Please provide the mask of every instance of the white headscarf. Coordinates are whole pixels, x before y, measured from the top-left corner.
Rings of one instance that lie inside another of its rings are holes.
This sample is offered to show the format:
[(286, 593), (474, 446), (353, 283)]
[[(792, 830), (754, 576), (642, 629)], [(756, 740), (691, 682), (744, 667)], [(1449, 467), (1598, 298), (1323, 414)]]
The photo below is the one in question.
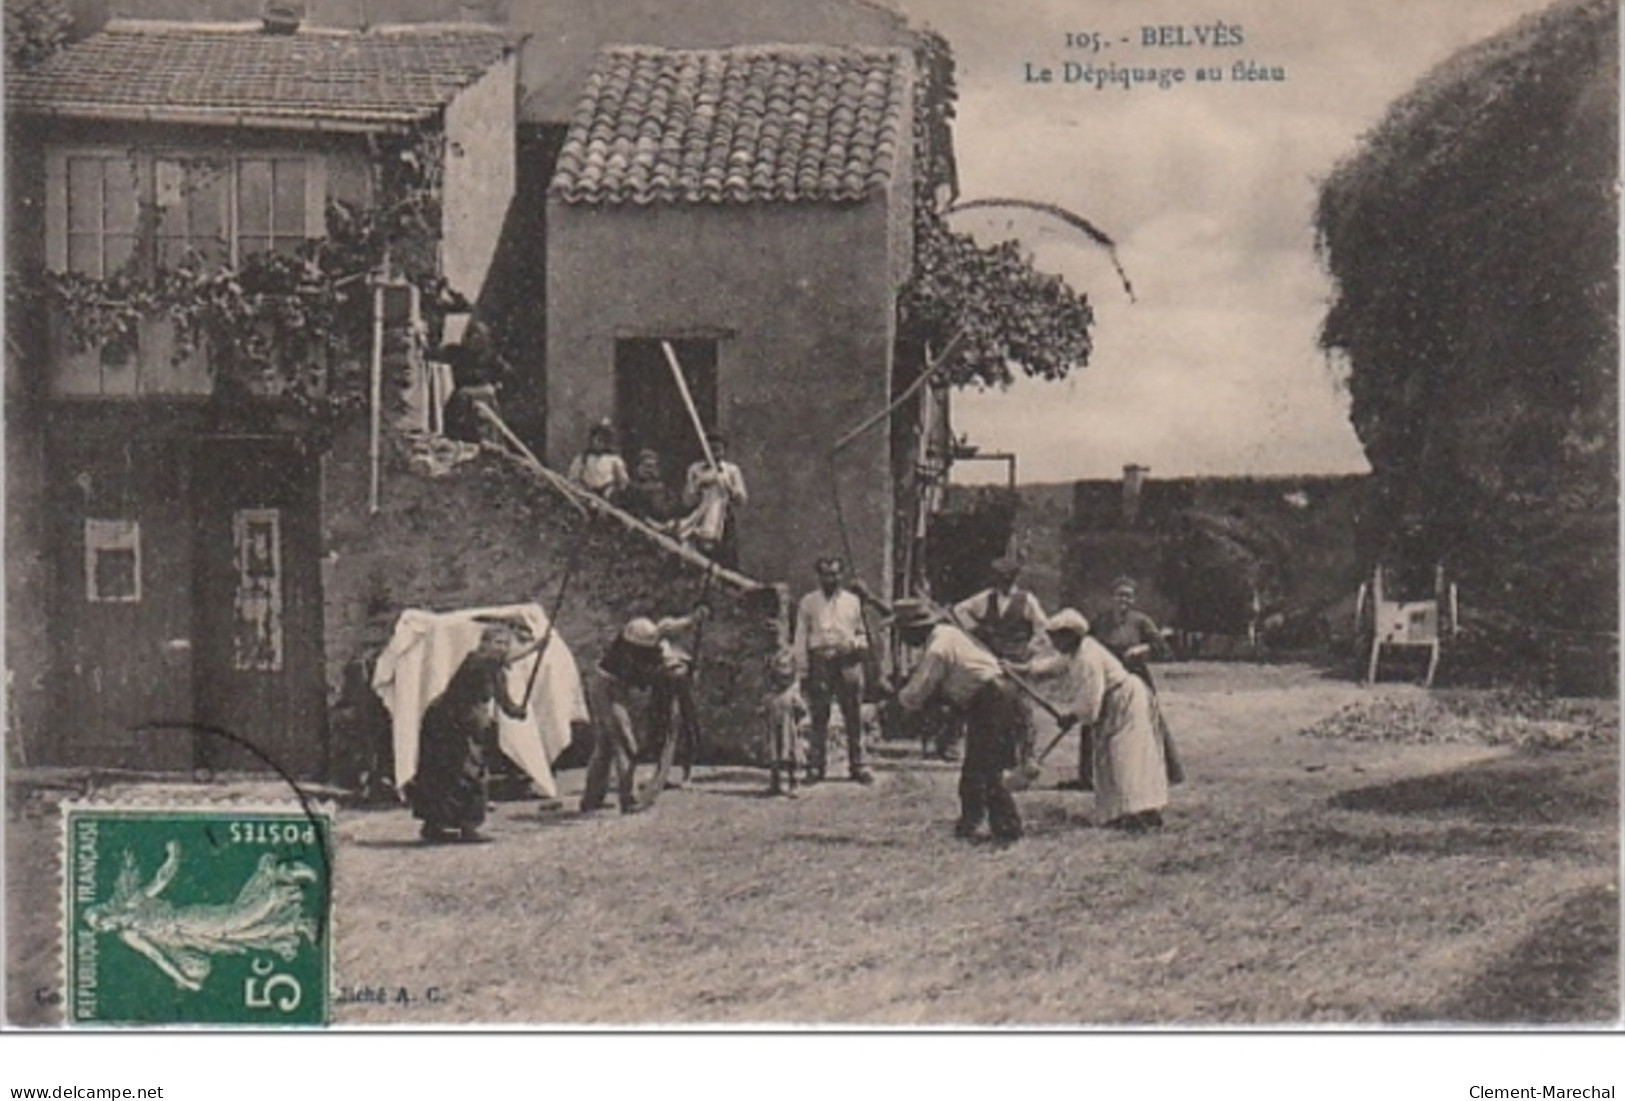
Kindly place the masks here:
[(1088, 635), (1090, 626), (1086, 618), (1079, 612), (1071, 608), (1065, 608), (1050, 616), (1044, 625), (1048, 633), (1069, 632), (1077, 634), (1080, 638)]

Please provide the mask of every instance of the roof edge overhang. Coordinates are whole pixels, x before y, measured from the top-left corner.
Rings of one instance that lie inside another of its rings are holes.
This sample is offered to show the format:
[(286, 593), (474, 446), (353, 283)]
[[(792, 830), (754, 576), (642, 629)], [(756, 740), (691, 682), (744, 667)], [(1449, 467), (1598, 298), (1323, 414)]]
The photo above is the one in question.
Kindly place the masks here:
[(7, 106), (7, 114), (19, 118), (64, 119), (92, 122), (138, 122), (230, 128), (295, 130), (304, 132), (365, 134), (402, 130), (434, 118), (442, 108), (419, 112), (382, 112), (330, 117), (300, 113), (283, 114), (224, 108), (182, 108), (73, 103), (47, 105)]
[(610, 198), (606, 197), (566, 196), (549, 187), (546, 198), (550, 201), (568, 207), (589, 209), (653, 210), (658, 209), (704, 209), (758, 207), (780, 207), (794, 209), (821, 207), (856, 208), (886, 197), (888, 187), (873, 186), (861, 195), (823, 195), (792, 198), (771, 196), (735, 197), (694, 197), (637, 199), (624, 197)]

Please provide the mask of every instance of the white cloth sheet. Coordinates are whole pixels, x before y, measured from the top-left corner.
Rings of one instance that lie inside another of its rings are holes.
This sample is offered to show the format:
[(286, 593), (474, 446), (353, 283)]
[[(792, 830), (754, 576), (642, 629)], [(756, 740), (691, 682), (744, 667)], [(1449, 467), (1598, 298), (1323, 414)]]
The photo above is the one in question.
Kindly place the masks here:
[[(546, 633), (548, 618), (541, 606), (533, 603), (439, 613), (412, 608), (401, 613), (390, 641), (376, 663), (372, 685), (392, 717), (396, 788), (399, 792), (416, 773), (421, 721), (430, 704), (443, 693), (460, 664), (477, 646), (483, 630), (477, 616), (517, 616), (523, 618), (538, 639)], [(529, 776), (542, 796), (557, 798), (557, 787), (550, 765), (571, 742), (571, 724), (588, 722), (588, 711), (576, 661), (561, 637), (554, 633), (540, 658), (532, 656), (518, 662), (507, 670), (509, 694), (516, 700), (521, 699), (537, 659), (542, 662), (524, 719), (514, 719), (498, 712), (499, 748)]]

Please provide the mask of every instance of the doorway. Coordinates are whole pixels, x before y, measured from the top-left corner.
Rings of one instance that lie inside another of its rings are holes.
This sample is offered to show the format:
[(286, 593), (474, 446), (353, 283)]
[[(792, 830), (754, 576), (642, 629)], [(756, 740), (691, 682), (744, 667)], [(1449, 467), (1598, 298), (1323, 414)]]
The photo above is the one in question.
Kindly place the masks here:
[(52, 567), (49, 763), (164, 772), (198, 769), (264, 771), (261, 758), (191, 724), (218, 727), (253, 745), (287, 772), (304, 777), (324, 775), (328, 761), (321, 613), (318, 462), (316, 456), (291, 438), (223, 438), (149, 434), (131, 426), (133, 418), (78, 411), (58, 417), (49, 441), (49, 506)]
[(53, 426), (48, 455), (51, 591), (48, 763), (152, 771), (189, 771), (194, 765), (194, 739), (183, 725), (193, 714), (189, 484), (191, 472), (185, 447), (176, 441), (138, 437), (122, 424), (92, 416), (60, 418)]
[[(704, 459), (704, 451), (679, 391), (660, 338), (628, 338), (615, 341), (615, 409), (622, 453), (632, 468), (641, 449), (651, 449), (659, 454), (665, 483), (680, 494), (688, 466)], [(675, 354), (699, 416), (707, 431), (716, 430), (718, 399), (717, 373), (718, 343), (714, 339), (667, 339)]]
[[(320, 576), (319, 487), (317, 458), (292, 439), (211, 438), (199, 441), (195, 449), (193, 561), (196, 713), (199, 721), (229, 731), (296, 776), (325, 775), (328, 765)], [(201, 739), (198, 765), (214, 770), (263, 770), (266, 766), (257, 755), (229, 741)]]

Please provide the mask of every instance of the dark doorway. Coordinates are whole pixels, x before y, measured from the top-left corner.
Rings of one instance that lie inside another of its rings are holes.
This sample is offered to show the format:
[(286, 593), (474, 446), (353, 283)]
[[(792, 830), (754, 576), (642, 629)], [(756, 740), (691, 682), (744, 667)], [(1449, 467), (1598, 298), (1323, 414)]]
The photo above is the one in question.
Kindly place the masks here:
[[(318, 467), (316, 457), (291, 439), (232, 439), (200, 440), (195, 450), (193, 561), (196, 647), (194, 671), (197, 718), (247, 740), (286, 771), (304, 777), (324, 775), (328, 764), (322, 643)], [(230, 743), (209, 739), (199, 742), (199, 766), (219, 770), (262, 770), (266, 766), (255, 755)]]
[[(641, 449), (649, 448), (659, 453), (666, 482), (679, 491), (689, 465), (704, 459), (702, 446), (679, 391), (659, 338), (617, 339), (615, 347), (616, 390), (615, 405), (622, 453), (633, 466)], [(682, 368), (683, 375), (700, 418), (709, 432), (717, 426), (717, 341), (708, 339), (673, 339), (668, 341)]]

